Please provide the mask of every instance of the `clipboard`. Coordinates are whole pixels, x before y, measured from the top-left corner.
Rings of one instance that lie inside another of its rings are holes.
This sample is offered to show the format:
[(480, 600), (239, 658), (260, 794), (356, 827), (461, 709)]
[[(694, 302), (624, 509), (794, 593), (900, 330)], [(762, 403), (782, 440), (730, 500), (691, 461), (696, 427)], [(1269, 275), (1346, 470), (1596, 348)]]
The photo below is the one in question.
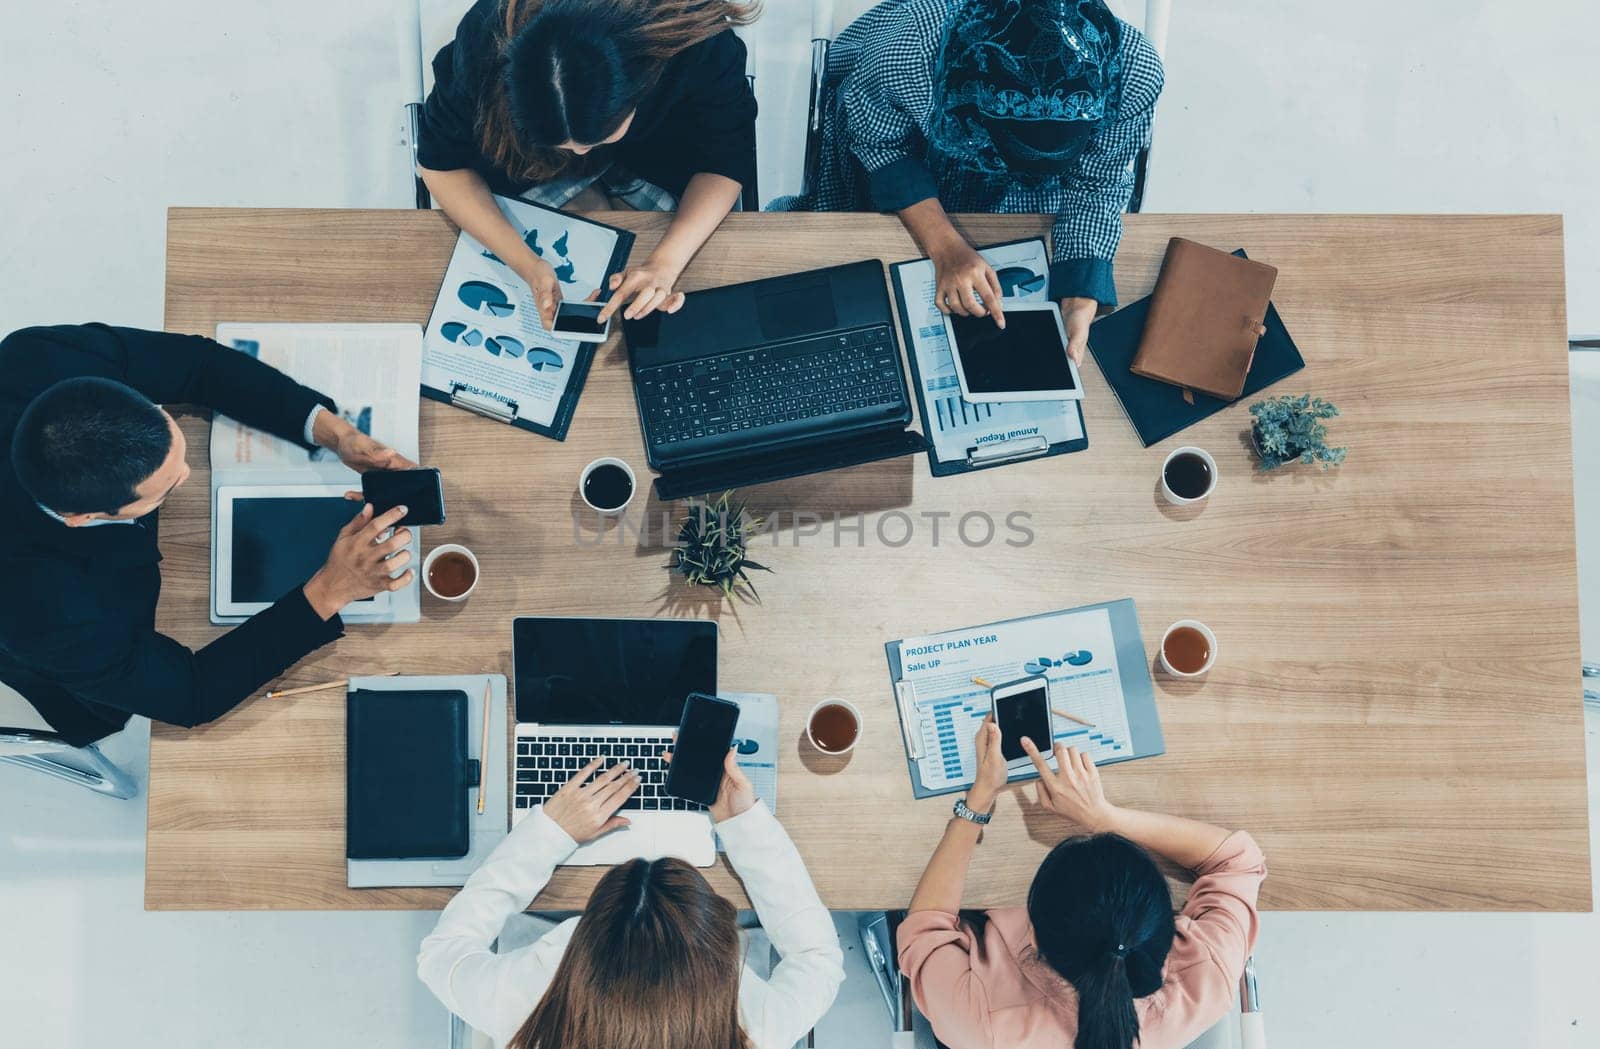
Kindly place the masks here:
[[(943, 477), (1024, 461), (1081, 451), (1088, 447), (1087, 429), (1084, 423), (1081, 401), (1072, 402), (1085, 437), (1051, 444), (1043, 435), (970, 449), (965, 460), (940, 461), (936, 456), (934, 440), (929, 438), (926, 453), (932, 476)], [(929, 260), (922, 258), (891, 264), (890, 269), (902, 342), (910, 369), (914, 394), (925, 432), (931, 433), (927, 395), (922, 379), (913, 340), (913, 332), (907, 308), (902, 268)], [(979, 247), (979, 251), (1036, 242), (1043, 246), (1043, 238), (1023, 238)]]
[[(421, 384), (421, 393), (424, 397), (460, 408), (490, 419), (558, 441), (564, 441), (596, 352), (604, 343), (578, 342), (568, 367), (569, 377), (550, 423), (542, 424), (521, 417), (519, 400), (502, 392), (464, 381), (452, 381), (444, 388)], [(602, 302), (609, 298), (607, 287), (610, 277), (624, 269), (636, 238), (634, 232), (516, 197), (512, 202), (519, 208), (529, 208), (561, 215), (563, 222), (588, 225), (611, 231), (617, 238), (600, 282)], [(433, 317), (443, 296), (450, 269), (448, 264), (425, 331), (432, 330)]]
[[(1118, 600), (1058, 610), (955, 630), (992, 630), (999, 632), (1012, 625), (1051, 616), (1102, 609), (1108, 612), (1132, 747), (1127, 755), (1095, 760), (1098, 766), (1162, 755), (1165, 751), (1150, 666), (1139, 627), (1135, 602), (1130, 597)], [(968, 790), (970, 782), (931, 788), (923, 782), (918, 765), (922, 727), (916, 711), (914, 686), (903, 679), (901, 651), (904, 642), (896, 640), (884, 646), (910, 782), (916, 800)], [(1037, 772), (1030, 766), (1012, 773), (1007, 782), (1019, 782), (1037, 778)]]

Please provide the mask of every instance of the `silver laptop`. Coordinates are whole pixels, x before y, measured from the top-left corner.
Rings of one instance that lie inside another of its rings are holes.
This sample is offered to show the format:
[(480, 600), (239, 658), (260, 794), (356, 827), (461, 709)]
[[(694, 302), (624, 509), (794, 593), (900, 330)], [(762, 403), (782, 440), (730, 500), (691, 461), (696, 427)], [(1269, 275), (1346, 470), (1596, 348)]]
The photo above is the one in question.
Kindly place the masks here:
[(573, 774), (598, 756), (610, 763), (625, 759), (639, 774), (642, 786), (621, 810), (631, 825), (580, 847), (565, 863), (572, 865), (610, 865), (636, 858), (678, 857), (703, 868), (715, 862), (715, 840), (710, 817), (703, 806), (664, 794), (666, 766), (660, 758), (678, 724), (686, 697), (692, 692), (716, 693), (717, 631), (715, 622), (700, 620), (519, 617), (513, 621), (513, 655), (517, 722), (514, 743), (513, 826), (558, 790)]

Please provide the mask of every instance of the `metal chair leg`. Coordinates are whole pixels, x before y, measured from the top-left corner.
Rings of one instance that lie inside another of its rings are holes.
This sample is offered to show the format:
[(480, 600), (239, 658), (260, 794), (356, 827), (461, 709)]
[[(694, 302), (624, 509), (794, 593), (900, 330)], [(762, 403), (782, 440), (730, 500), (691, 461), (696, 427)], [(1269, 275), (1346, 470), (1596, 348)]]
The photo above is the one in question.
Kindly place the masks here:
[(134, 779), (103, 755), (95, 744), (91, 744), (81, 748), (68, 748), (59, 752), (8, 756), (0, 759), (50, 775), (114, 798), (126, 800), (137, 795), (138, 789)]
[(415, 191), (415, 206), (419, 211), (431, 208), (431, 196), (425, 184), (418, 172), (418, 140), (420, 113), (422, 105), (419, 101), (404, 105), (407, 115), (410, 153), (412, 160)]

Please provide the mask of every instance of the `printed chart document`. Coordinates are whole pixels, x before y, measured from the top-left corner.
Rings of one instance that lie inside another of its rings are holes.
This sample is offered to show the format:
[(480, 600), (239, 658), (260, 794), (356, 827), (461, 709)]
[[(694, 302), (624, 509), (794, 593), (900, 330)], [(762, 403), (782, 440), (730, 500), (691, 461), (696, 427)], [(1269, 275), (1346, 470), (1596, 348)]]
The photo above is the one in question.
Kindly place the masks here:
[[(219, 415), (214, 419), (209, 443), (213, 516), (212, 620), (219, 623), (240, 622), (259, 601), (252, 597), (231, 598), (235, 585), (277, 586), (269, 567), (296, 573), (272, 537), (282, 533), (282, 520), (296, 518), (297, 506), (324, 516), (347, 489), (360, 489), (360, 476), (327, 449), (310, 450)], [(247, 354), (334, 399), (337, 411), (346, 421), (414, 461), (418, 458), (422, 330), (414, 324), (286, 324), (224, 323), (217, 326), (216, 339), (222, 345)], [(348, 621), (414, 622), (420, 619), (419, 586), (415, 583), (403, 590), (349, 606), (342, 616)], [(269, 542), (235, 571), (234, 551)], [(413, 528), (412, 565), (421, 565), (420, 530)], [(258, 527), (252, 534), (247, 521), (233, 515), (247, 512)]]
[(1087, 753), (1097, 762), (1132, 756), (1133, 743), (1109, 610), (1103, 607), (1050, 614), (1015, 622), (910, 638), (901, 641), (902, 679), (915, 685), (914, 731), (919, 732), (920, 756), (916, 761), (923, 786), (933, 790), (970, 784), (975, 776), (974, 734), (991, 709), (990, 690), (974, 683), (974, 676), (996, 685), (1037, 673), (1048, 678), (1050, 706), (1092, 723), (1092, 728), (1051, 714), (1054, 739)]
[[(495, 255), (466, 232), (461, 231), (425, 332), (421, 385), (432, 395), (558, 439), (562, 438), (596, 344), (560, 338), (545, 330), (530, 287)], [(530, 249), (553, 267), (563, 300), (585, 300), (625, 263), (634, 235), (544, 206), (496, 196), (495, 201)]]
[[(777, 695), (772, 694), (718, 690), (718, 697), (740, 704), (740, 714), (735, 730), (733, 747), (737, 755), (736, 763), (749, 780), (756, 795), (775, 815), (777, 811), (778, 721), (779, 711)], [(718, 851), (725, 851), (718, 837)]]
[[(932, 443), (932, 453), (938, 462), (966, 462), (972, 449), (1041, 435), (1052, 445), (1085, 437), (1081, 414), (1074, 401), (968, 403), (962, 397), (943, 318), (935, 303), (936, 283), (934, 262), (922, 260), (898, 267), (910, 337), (909, 351), (915, 355), (926, 407), (924, 425)], [(981, 254), (995, 269), (1006, 297), (1030, 301), (1047, 301), (1049, 261), (1043, 240), (1034, 240), (982, 249)]]
[(719, 691), (719, 697), (739, 703), (741, 709), (735, 732), (734, 746), (737, 753), (737, 764), (750, 781), (758, 797), (765, 801), (771, 810), (777, 811), (778, 720), (779, 712), (777, 695), (763, 693)]
[[(416, 460), (419, 444), (419, 392), (422, 352), (420, 328), (407, 324), (335, 324), (321, 325), (224, 323), (217, 326), (217, 341), (284, 372), (297, 381), (333, 398), (343, 418), (357, 428)], [(343, 482), (359, 488), (359, 474), (343, 465), (332, 451), (318, 448), (313, 452), (219, 415), (213, 424), (209, 451), (213, 472), (260, 471), (290, 471), (296, 476), (279, 480)]]

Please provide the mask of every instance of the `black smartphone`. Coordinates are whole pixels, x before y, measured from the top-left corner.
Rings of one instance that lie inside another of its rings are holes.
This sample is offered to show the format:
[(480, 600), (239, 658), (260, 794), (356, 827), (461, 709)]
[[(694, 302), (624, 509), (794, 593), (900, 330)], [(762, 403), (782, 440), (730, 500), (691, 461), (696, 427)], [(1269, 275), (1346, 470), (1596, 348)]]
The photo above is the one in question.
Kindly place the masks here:
[(1002, 737), (1002, 753), (1008, 768), (1014, 770), (1031, 765), (1031, 760), (1022, 747), (1022, 737), (1031, 738), (1040, 754), (1049, 756), (1052, 746), (1052, 727), (1048, 696), (1048, 680), (1041, 675), (1034, 675), (992, 687), (991, 696), (994, 716)]
[(362, 487), (364, 499), (373, 505), (375, 517), (399, 505), (407, 506), (407, 513), (397, 524), (402, 525), (435, 525), (443, 523), (446, 519), (440, 471), (436, 467), (406, 470), (370, 470), (362, 474)]
[(739, 705), (733, 702), (703, 693), (691, 693), (686, 699), (664, 787), (667, 794), (705, 805), (713, 803), (716, 799), (724, 771), (725, 760), (732, 744), (739, 714)]

